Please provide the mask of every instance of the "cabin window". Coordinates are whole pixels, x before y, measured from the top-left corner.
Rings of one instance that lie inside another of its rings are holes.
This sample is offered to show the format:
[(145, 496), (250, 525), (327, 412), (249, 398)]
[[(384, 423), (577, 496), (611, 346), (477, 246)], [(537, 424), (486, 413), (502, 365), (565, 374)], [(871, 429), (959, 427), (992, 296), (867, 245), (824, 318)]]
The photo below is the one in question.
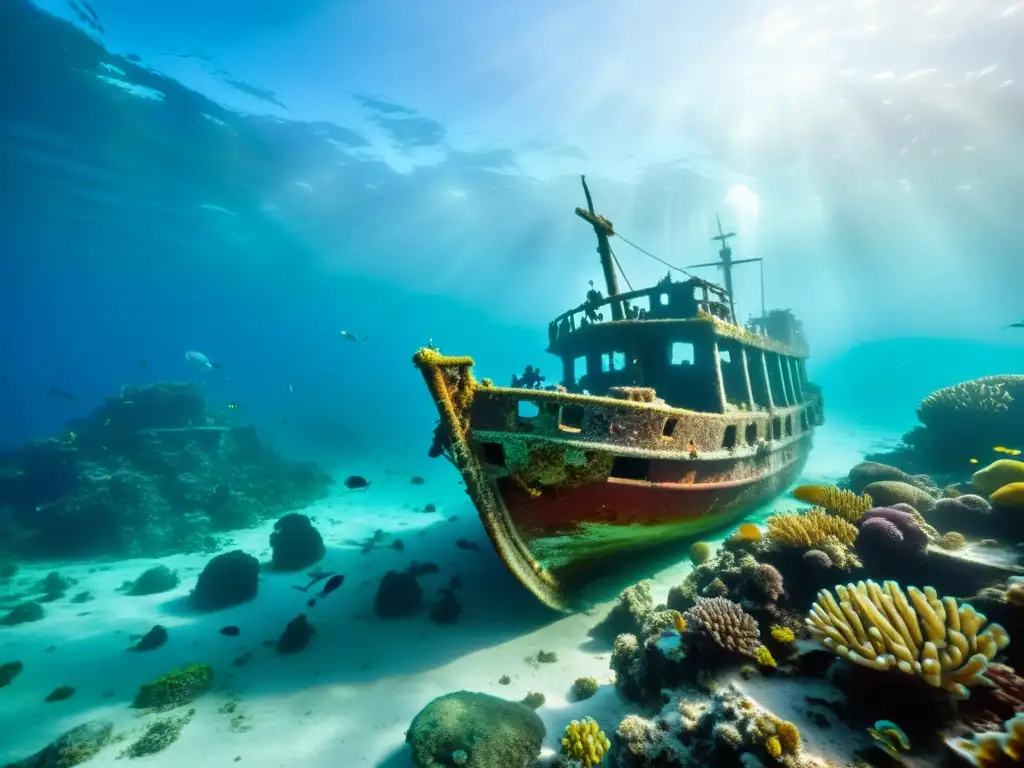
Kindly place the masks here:
[(565, 405), (560, 408), (559, 426), (563, 429), (570, 431), (577, 432), (581, 430), (584, 422), (585, 412), (582, 406), (576, 405)]
[(774, 417), (772, 420), (772, 436), (775, 441), (781, 439), (782, 427), (780, 417)]
[(574, 381), (577, 383), (586, 376), (587, 370), (587, 360), (585, 356), (574, 358), (573, 365), (573, 373)]
[(787, 437), (793, 437), (793, 423), (791, 415), (787, 415), (785, 419), (785, 433)]
[(626, 355), (622, 352), (613, 352), (611, 361), (612, 371), (620, 371), (626, 369)]
[(729, 349), (721, 348), (720, 346), (719, 352), (720, 362), (724, 365), (730, 365), (732, 362), (732, 357)]
[(493, 442), (483, 442), (482, 447), (485, 462), (493, 466), (505, 467), (505, 452), (502, 444)]
[(722, 447), (725, 449), (731, 449), (735, 448), (737, 441), (737, 434), (738, 430), (736, 425), (728, 425), (725, 430), (723, 438)]
[(667, 306), (669, 302), (669, 298), (667, 293), (663, 293), (659, 295), (659, 304), (662, 306)]
[(780, 355), (779, 360), (782, 371), (782, 378), (788, 403), (791, 405), (796, 404), (795, 391), (792, 378), (792, 369), (790, 365), (790, 359)]
[(611, 477), (636, 480), (646, 480), (650, 467), (650, 460), (632, 457), (626, 457), (620, 456), (615, 458), (613, 464), (610, 474)]
[(757, 442), (758, 432), (756, 423), (749, 423), (745, 430), (745, 440), (748, 445), (753, 445)]
[(800, 420), (801, 430), (806, 433), (809, 429), (809, 426), (807, 409), (803, 409), (800, 413)]
[(539, 415), (540, 411), (539, 405), (536, 402), (528, 400), (519, 400), (517, 412), (519, 418), (526, 419), (534, 419)]
[(676, 418), (668, 418), (665, 422), (663, 429), (663, 437), (668, 438), (672, 437), (676, 428), (678, 421)]
[(788, 360), (789, 364), (791, 377), (791, 384), (793, 388), (795, 401), (796, 403), (804, 402), (803, 384), (801, 381), (798, 360), (791, 358)]
[(695, 360), (694, 344), (690, 342), (673, 342), (671, 346), (671, 364), (676, 366), (681, 365), (693, 365)]
[(746, 373), (744, 365), (742, 347), (721, 339), (718, 343), (718, 352), (722, 382), (724, 389), (726, 401), (733, 409), (747, 408), (749, 398)]

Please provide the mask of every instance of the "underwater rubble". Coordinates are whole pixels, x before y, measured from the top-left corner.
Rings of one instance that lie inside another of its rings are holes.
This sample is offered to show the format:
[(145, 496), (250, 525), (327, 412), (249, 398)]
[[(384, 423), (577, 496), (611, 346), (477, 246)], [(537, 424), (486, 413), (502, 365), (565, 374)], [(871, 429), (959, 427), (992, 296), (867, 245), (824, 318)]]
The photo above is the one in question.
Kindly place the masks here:
[(151, 556), (210, 548), (211, 534), (251, 526), (267, 518), (307, 505), (327, 495), (332, 478), (312, 464), (284, 460), (263, 443), (254, 427), (233, 424), (208, 409), (199, 386), (191, 383), (160, 382), (137, 387), (126, 387), (87, 416), (70, 422), (65, 436), (36, 440), (17, 450), (0, 453), (0, 537), (7, 556), (40, 557)]

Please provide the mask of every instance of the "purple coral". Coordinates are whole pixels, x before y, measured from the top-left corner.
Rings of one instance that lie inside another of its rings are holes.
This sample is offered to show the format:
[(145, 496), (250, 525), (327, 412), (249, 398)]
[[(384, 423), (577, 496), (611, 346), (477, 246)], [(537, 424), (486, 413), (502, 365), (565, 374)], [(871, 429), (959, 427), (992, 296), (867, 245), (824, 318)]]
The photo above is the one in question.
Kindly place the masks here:
[(758, 621), (743, 611), (740, 605), (724, 598), (702, 598), (698, 597), (694, 606), (684, 614), (689, 630), (708, 640), (720, 649), (737, 652), (753, 657), (755, 649), (760, 646)]
[(957, 514), (957, 513), (970, 514), (987, 514), (991, 512), (991, 507), (988, 501), (981, 496), (970, 494), (966, 494), (953, 498), (944, 498), (937, 501), (933, 512)]
[(873, 550), (880, 549), (890, 552), (895, 549), (909, 553), (922, 553), (928, 548), (928, 534), (908, 512), (890, 507), (877, 507), (867, 511), (860, 519), (860, 533), (857, 537), (857, 549), (869, 554)]

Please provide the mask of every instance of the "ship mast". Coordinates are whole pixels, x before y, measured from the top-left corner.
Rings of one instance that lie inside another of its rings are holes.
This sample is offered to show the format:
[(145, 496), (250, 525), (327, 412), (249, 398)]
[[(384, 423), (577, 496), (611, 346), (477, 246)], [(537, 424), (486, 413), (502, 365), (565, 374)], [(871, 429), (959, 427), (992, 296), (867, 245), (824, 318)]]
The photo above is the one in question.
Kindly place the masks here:
[(716, 219), (718, 230), (718, 235), (712, 237), (711, 242), (717, 241), (721, 243), (719, 254), (721, 261), (690, 265), (685, 269), (716, 266), (723, 270), (723, 279), (724, 287), (728, 296), (731, 320), (734, 324), (738, 324), (735, 311), (733, 290), (732, 267), (736, 265), (757, 262), (762, 262), (761, 277), (761, 308), (763, 317), (765, 310), (763, 268), (763, 260), (759, 258), (752, 258), (736, 260), (732, 259), (732, 250), (727, 241), (736, 236), (736, 232), (724, 232), (720, 220), (720, 216), (716, 213)]
[[(609, 237), (615, 234), (612, 222), (595, 213), (592, 198), (584, 176), (580, 175), (588, 206), (586, 210), (579, 207), (575, 208), (575, 213), (592, 225), (598, 240), (598, 250), (604, 275), (608, 297), (618, 296), (620, 291), (609, 242)], [(624, 318), (622, 303), (614, 300), (610, 305), (612, 320), (620, 320)]]

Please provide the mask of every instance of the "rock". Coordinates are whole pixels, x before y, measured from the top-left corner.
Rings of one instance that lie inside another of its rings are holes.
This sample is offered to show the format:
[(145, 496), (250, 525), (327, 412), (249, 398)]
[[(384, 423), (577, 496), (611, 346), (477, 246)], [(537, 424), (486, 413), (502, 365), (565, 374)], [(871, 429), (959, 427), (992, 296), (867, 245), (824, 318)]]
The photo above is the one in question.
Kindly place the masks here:
[(144, 709), (165, 710), (191, 703), (212, 689), (214, 681), (213, 669), (209, 664), (197, 663), (177, 668), (151, 682), (141, 686), (132, 704), (134, 708)]
[(971, 485), (980, 495), (989, 496), (1000, 488), (1012, 483), (1024, 481), (1024, 462), (1010, 459), (1001, 459), (991, 463), (986, 467), (974, 473), (971, 479)]
[(316, 632), (315, 628), (311, 625), (304, 614), (301, 614), (289, 622), (284, 631), (277, 641), (276, 646), (278, 653), (295, 653), (305, 649)]
[(162, 593), (176, 588), (180, 584), (180, 579), (177, 573), (166, 566), (158, 565), (143, 572), (127, 589), (128, 595), (141, 596)]
[(0, 688), (6, 687), (23, 671), (24, 666), (23, 662), (15, 660), (15, 661), (6, 662), (0, 665)]
[(413, 574), (406, 572), (388, 571), (381, 580), (374, 601), (374, 611), (378, 618), (398, 618), (412, 615), (419, 609), (422, 603), (423, 591)]
[(72, 728), (49, 745), (29, 758), (9, 764), (6, 768), (65, 768), (83, 763), (92, 758), (110, 739), (113, 729), (113, 723), (105, 720), (93, 720)]
[(256, 558), (239, 549), (213, 557), (205, 566), (190, 597), (191, 605), (202, 610), (216, 610), (242, 604), (255, 598), (258, 590), (259, 563)]
[(45, 616), (45, 611), (42, 605), (37, 602), (24, 602), (13, 607), (0, 621), (0, 625), (11, 626), (42, 620)]
[(461, 750), (469, 756), (473, 768), (533, 768), (546, 733), (545, 727), (539, 716), (527, 706), (482, 693), (459, 691), (436, 698), (417, 714), (406, 734), (406, 742), (410, 745), (414, 764), (419, 768), (436, 768), (453, 764), (452, 754)]
[(286, 571), (303, 569), (312, 565), (322, 559), (326, 552), (322, 537), (306, 515), (291, 513), (278, 519), (270, 536), (270, 545), (272, 549), (272, 567), (276, 570)]
[(44, 701), (50, 703), (63, 701), (74, 695), (76, 689), (73, 686), (63, 685), (56, 688), (49, 694), (45, 697)]
[(453, 623), (457, 620), (463, 609), (452, 590), (447, 589), (442, 592), (442, 596), (432, 608), (430, 612), (430, 618), (435, 622), (441, 624), (448, 624)]
[(154, 650), (160, 648), (167, 642), (169, 637), (166, 628), (160, 625), (155, 625), (152, 629), (140, 638), (138, 642), (127, 650), (140, 652)]
[(588, 631), (588, 635), (610, 645), (620, 634), (632, 634), (640, 637), (644, 637), (644, 628), (654, 612), (654, 606), (650, 581), (642, 581), (625, 589), (620, 595), (616, 604), (602, 620)]

